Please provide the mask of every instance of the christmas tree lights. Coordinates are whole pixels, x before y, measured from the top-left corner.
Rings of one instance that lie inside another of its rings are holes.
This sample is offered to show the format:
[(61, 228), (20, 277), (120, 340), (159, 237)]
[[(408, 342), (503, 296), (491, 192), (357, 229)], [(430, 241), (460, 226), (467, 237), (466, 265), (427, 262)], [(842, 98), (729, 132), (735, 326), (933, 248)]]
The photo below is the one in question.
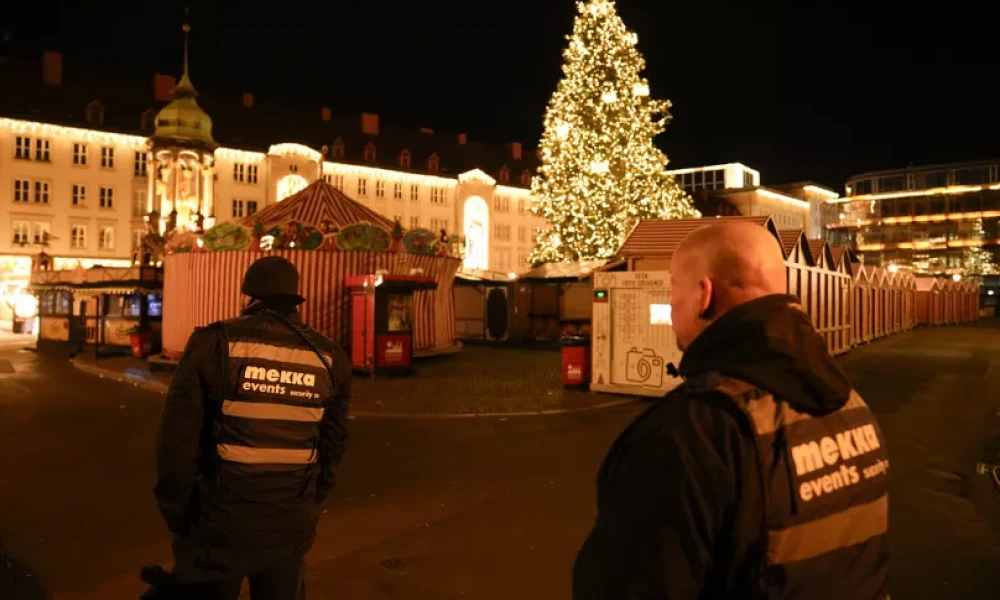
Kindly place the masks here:
[(978, 280), (985, 275), (993, 275), (1000, 272), (995, 261), (993, 252), (982, 246), (985, 236), (982, 219), (974, 220), (971, 237), (975, 244), (966, 249), (963, 264), (963, 274), (968, 278)]
[(653, 138), (664, 130), (669, 119), (670, 101), (652, 99), (648, 82), (640, 74), (646, 63), (636, 48), (637, 36), (626, 28), (611, 0), (591, 0), (577, 4), (579, 12), (564, 55), (563, 77), (548, 104), (540, 148), (542, 165), (532, 183), (533, 213), (545, 219), (549, 227), (538, 232), (538, 243), (530, 259), (534, 263), (568, 260), (592, 260), (612, 257), (637, 220), (652, 218), (677, 218), (698, 216), (689, 197), (665, 171), (667, 157), (653, 145)]

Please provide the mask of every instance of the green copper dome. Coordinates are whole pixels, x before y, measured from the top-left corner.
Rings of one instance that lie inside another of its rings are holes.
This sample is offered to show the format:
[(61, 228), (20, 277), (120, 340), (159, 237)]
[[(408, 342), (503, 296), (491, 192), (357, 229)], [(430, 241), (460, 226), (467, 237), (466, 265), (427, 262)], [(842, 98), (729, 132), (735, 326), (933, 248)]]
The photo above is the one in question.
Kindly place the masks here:
[(197, 93), (188, 75), (187, 36), (189, 29), (185, 24), (185, 47), (183, 75), (174, 90), (174, 99), (157, 114), (155, 122), (155, 130), (151, 138), (155, 146), (166, 145), (190, 146), (212, 150), (218, 146), (212, 136), (212, 120), (201, 108), (196, 101)]

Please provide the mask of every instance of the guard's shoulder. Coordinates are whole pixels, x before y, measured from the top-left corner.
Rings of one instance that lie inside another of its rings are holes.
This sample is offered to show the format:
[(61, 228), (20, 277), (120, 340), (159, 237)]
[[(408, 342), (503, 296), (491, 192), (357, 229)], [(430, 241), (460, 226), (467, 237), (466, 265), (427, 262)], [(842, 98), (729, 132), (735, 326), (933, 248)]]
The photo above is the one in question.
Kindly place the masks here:
[(218, 321), (202, 326), (196, 327), (194, 331), (196, 332), (200, 332), (221, 331), (223, 328), (225, 323), (222, 321)]

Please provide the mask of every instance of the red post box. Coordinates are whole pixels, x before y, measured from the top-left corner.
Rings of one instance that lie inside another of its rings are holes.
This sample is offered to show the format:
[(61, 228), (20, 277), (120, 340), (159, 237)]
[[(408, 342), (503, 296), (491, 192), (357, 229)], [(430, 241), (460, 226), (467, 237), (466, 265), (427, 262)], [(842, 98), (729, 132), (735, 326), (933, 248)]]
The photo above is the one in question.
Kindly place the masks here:
[(350, 355), (354, 369), (370, 373), (408, 374), (411, 370), (412, 360), (413, 292), (420, 290), (432, 290), (438, 286), (432, 277), (381, 274), (350, 276), (345, 279), (345, 286), (351, 290), (351, 312)]
[(590, 338), (585, 336), (565, 336), (560, 339), (562, 358), (562, 374), (564, 387), (568, 389), (585, 389), (589, 387), (590, 375)]

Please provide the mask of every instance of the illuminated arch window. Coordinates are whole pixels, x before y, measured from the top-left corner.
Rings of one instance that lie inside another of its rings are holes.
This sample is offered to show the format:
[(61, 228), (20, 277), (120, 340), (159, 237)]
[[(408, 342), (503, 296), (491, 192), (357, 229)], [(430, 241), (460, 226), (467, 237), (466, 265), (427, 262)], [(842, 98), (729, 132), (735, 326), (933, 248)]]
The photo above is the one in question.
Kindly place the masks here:
[(279, 181), (277, 187), (277, 194), (278, 202), (301, 191), (303, 189), (308, 186), (308, 181), (300, 175), (293, 174), (286, 176)]
[(412, 156), (409, 150), (404, 149), (400, 154), (399, 159), (399, 163), (401, 168), (411, 168), (411, 160)]
[(432, 172), (437, 172), (440, 167), (440, 159), (436, 153), (432, 153), (428, 159), (428, 170)]
[(86, 119), (89, 125), (102, 125), (104, 121), (104, 108), (101, 102), (94, 100), (87, 105), (86, 112)]
[(509, 183), (510, 172), (507, 166), (505, 165), (501, 167), (498, 176), (498, 181), (502, 183)]
[(476, 269), (487, 270), (489, 265), (489, 211), (488, 206), (484, 199), (478, 196), (470, 196), (465, 202), (463, 211), (464, 223), (465, 247), (464, 266), (469, 269)]
[(376, 148), (373, 143), (369, 143), (365, 148), (364, 153), (364, 158), (365, 162), (375, 163), (376, 159)]

